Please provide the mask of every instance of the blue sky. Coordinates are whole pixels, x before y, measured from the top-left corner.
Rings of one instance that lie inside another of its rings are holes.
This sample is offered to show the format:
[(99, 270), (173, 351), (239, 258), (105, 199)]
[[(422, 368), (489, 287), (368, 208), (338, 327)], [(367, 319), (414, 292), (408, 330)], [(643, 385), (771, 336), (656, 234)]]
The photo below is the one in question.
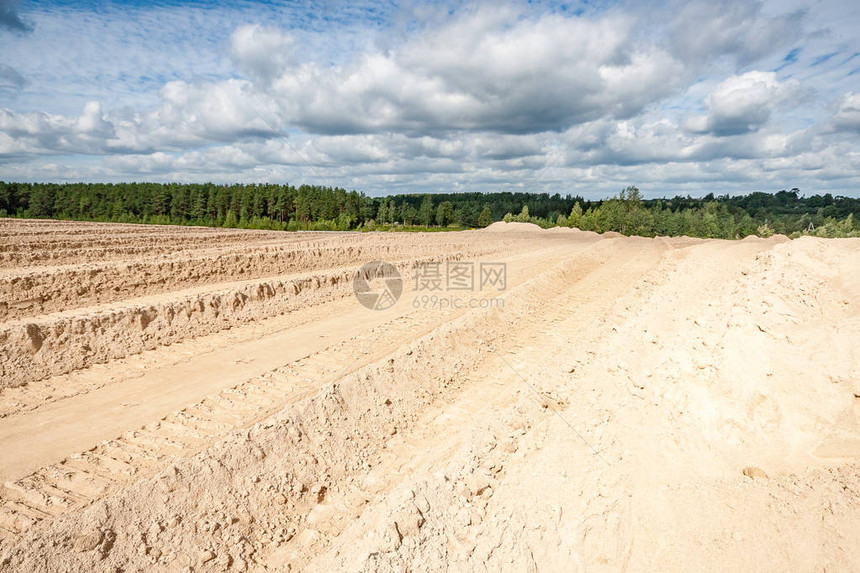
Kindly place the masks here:
[(337, 185), (370, 193), (515, 190), (561, 192), (604, 198), (633, 183), (650, 196), (743, 192), (798, 187), (803, 191), (860, 196), (860, 9), (854, 1), (561, 2), (258, 2), (0, 1), (0, 179), (48, 181), (155, 181), (280, 182)]

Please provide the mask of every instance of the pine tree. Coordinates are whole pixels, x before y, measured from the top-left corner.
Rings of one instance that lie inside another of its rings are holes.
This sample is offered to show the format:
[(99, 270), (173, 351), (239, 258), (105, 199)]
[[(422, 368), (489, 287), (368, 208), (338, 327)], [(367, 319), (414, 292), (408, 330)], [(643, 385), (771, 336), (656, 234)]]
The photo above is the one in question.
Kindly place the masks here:
[(238, 226), (238, 222), (234, 213), (232, 210), (228, 210), (225, 217), (223, 225), (228, 228), (235, 228)]
[(376, 218), (376, 222), (380, 224), (384, 224), (389, 222), (389, 212), (387, 204), (384, 200), (379, 205)]
[(575, 228), (581, 228), (581, 221), (583, 213), (582, 208), (578, 200), (574, 205), (568, 218), (567, 226)]
[(530, 217), (528, 205), (523, 205), (522, 209), (519, 215), (516, 216), (515, 220), (518, 222), (530, 222)]
[(400, 218), (402, 222), (406, 225), (412, 225), (417, 217), (418, 213), (416, 209), (410, 204), (404, 201), (401, 206), (400, 213)]
[(478, 226), (483, 228), (489, 226), (493, 221), (492, 212), (489, 205), (485, 205), (479, 216), (478, 221)]
[(429, 226), (433, 224), (434, 213), (433, 206), (433, 198), (429, 195), (425, 195), (418, 210), (418, 219), (421, 224), (425, 226)]
[(453, 204), (449, 201), (443, 201), (438, 207), (436, 217), (436, 221), (439, 226), (446, 226), (450, 224), (453, 220)]

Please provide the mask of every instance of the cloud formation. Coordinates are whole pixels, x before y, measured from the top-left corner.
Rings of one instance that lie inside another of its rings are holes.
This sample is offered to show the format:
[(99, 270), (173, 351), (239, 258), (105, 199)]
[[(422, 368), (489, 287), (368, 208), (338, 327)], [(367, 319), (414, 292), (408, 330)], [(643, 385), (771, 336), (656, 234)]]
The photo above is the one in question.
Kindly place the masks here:
[(9, 90), (15, 92), (21, 90), (27, 83), (27, 81), (17, 70), (10, 66), (4, 64), (0, 64), (0, 90)]
[(766, 72), (755, 70), (725, 79), (707, 97), (704, 102), (708, 115), (691, 118), (687, 125), (694, 131), (708, 132), (721, 136), (739, 135), (759, 130), (768, 123), (775, 109), (787, 104), (798, 102), (801, 94), (798, 82), (791, 80), (780, 82), (775, 72)]
[(847, 93), (840, 99), (834, 119), (834, 123), (837, 129), (860, 132), (860, 93)]
[(85, 105), (81, 116), (71, 117), (42, 113), (18, 114), (5, 110), (0, 110), (0, 131), (25, 148), (35, 154), (49, 154), (53, 152), (91, 154), (99, 154), (104, 152), (104, 142), (114, 136), (114, 125), (104, 118), (100, 103), (91, 101)]
[[(419, 134), (461, 131), (485, 131), (520, 134), (559, 130), (604, 116), (629, 117), (677, 88), (682, 65), (656, 46), (637, 47), (627, 42), (632, 21), (622, 16), (610, 16), (595, 20), (548, 15), (536, 18), (518, 16), (514, 11), (475, 10), (407, 42), (392, 51), (363, 53), (347, 66), (329, 66), (319, 62), (303, 62), (290, 57), (295, 40), (288, 35), (256, 27), (240, 28), (232, 37), (232, 51), (241, 70), (261, 83), (281, 108), (283, 120), (310, 133), (327, 134), (396, 132)], [(278, 57), (263, 56), (275, 52)]]
[(763, 3), (743, 0), (717, 1), (696, 0), (683, 6), (669, 25), (669, 40), (675, 52), (689, 61), (711, 60), (726, 56), (734, 58), (742, 66), (748, 65), (767, 55), (776, 49), (789, 45), (803, 34), (805, 10), (801, 9), (782, 14), (770, 15), (763, 13)]
[(27, 32), (32, 31), (32, 26), (24, 22), (20, 17), (18, 13), (18, 0), (0, 0), (0, 31), (6, 30), (18, 32)]
[(27, 20), (35, 23), (30, 34), (5, 34), (8, 62), (0, 65), (0, 93), (15, 96), (0, 102), (0, 179), (287, 181), (342, 185), (374, 193), (508, 188), (604, 196), (635, 182), (652, 194), (725, 192), (792, 187), (857, 194), (860, 47), (854, 37), (857, 11), (810, 10), (799, 0), (748, 2), (718, 1), (653, 4), (646, 10), (622, 4), (568, 6), (552, 3), (416, 5), (398, 10), (362, 2), (319, 4), (298, 2), (280, 8), (264, 2), (226, 8), (215, 5), (143, 5), (98, 13), (64, 4), (28, 4)]

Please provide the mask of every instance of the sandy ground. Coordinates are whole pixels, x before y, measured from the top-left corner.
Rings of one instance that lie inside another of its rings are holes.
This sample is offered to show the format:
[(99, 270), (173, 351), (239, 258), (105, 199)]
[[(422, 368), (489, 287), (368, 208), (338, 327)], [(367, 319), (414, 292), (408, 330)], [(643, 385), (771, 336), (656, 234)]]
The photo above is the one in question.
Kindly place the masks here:
[[(477, 571), (860, 571), (860, 349), (860, 240), (631, 238), (511, 223), (462, 233), (286, 233), (0, 219), (0, 571)], [(465, 303), (440, 309), (415, 282), (415, 263), (507, 263), (505, 290), (439, 292), (437, 299)], [(352, 296), (356, 268), (372, 260), (390, 261), (404, 277), (403, 296), (387, 310), (369, 311)]]

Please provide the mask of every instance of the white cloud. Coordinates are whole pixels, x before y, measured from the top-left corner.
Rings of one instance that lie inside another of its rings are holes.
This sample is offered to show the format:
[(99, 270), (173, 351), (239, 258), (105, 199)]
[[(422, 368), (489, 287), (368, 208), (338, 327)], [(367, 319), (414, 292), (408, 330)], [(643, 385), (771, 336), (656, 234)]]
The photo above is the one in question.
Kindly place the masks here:
[(143, 113), (118, 113), (116, 119), (118, 139), (108, 144), (119, 149), (141, 151), (164, 149), (175, 149), (215, 142), (227, 143), (250, 137), (269, 137), (273, 135), (261, 117), (271, 113), (271, 101), (256, 92), (248, 81), (231, 79), (219, 82), (190, 84), (182, 81), (168, 82), (161, 90), (159, 108)]
[(737, 59), (741, 65), (747, 65), (783, 46), (796, 41), (803, 34), (804, 10), (796, 10), (775, 15), (763, 13), (763, 2), (744, 0), (698, 0), (685, 4), (670, 23), (668, 37), (675, 53), (687, 61), (706, 60), (727, 56)]
[[(28, 4), (22, 21), (34, 22), (33, 33), (5, 35), (0, 93), (12, 95), (0, 108), (0, 179), (287, 181), (350, 186), (371, 192), (521, 189), (607, 195), (633, 182), (656, 194), (797, 187), (857, 193), (859, 112), (856, 9), (804, 11), (803, 0), (744, 2), (714, 0), (649, 5), (649, 13), (621, 4), (576, 17), (550, 4), (453, 4), (402, 8), (398, 14), (359, 2), (293, 3), (275, 9), (263, 4), (236, 8), (161, 5), (97, 12), (71, 5)], [(272, 133), (266, 122), (281, 130), (286, 141)]]
[[(433, 133), (468, 130), (525, 133), (561, 130), (605, 115), (628, 117), (676, 89), (682, 65), (654, 45), (638, 47), (629, 40), (631, 20), (617, 15), (595, 20), (568, 18), (550, 14), (539, 17), (520, 17), (512, 11), (478, 9), (387, 52), (367, 52), (346, 66), (331, 66), (317, 62), (286, 65), (270, 89), (282, 107), (284, 120), (315, 134), (392, 132)], [(233, 37), (234, 51), (244, 51), (249, 30)], [(279, 43), (267, 33), (267, 43)], [(286, 36), (280, 43), (290, 44)]]
[(295, 64), (293, 57), (295, 46), (295, 40), (290, 34), (276, 29), (256, 24), (241, 26), (233, 32), (230, 39), (231, 55), (238, 69), (253, 79), (266, 85), (287, 67)]
[(834, 116), (834, 124), (837, 129), (860, 132), (860, 93), (848, 93), (843, 95), (838, 103), (837, 110)]
[(776, 108), (797, 101), (802, 94), (798, 82), (791, 80), (780, 82), (775, 72), (752, 71), (739, 75), (730, 77), (720, 83), (713, 92), (709, 94), (705, 100), (707, 115), (690, 118), (687, 125), (693, 131), (708, 132), (725, 136), (742, 134), (758, 130), (767, 124)]
[(69, 117), (43, 113), (17, 114), (8, 110), (0, 109), (0, 132), (15, 140), (17, 148), (26, 147), (30, 152), (40, 154), (55, 151), (66, 153), (100, 153), (104, 151), (103, 142), (114, 135), (114, 125), (106, 120), (98, 102), (88, 102), (84, 107), (83, 113), (76, 117)]
[(0, 64), (0, 90), (9, 90), (15, 92), (19, 91), (27, 85), (27, 80), (14, 68), (8, 65)]

